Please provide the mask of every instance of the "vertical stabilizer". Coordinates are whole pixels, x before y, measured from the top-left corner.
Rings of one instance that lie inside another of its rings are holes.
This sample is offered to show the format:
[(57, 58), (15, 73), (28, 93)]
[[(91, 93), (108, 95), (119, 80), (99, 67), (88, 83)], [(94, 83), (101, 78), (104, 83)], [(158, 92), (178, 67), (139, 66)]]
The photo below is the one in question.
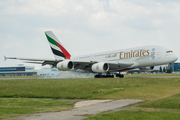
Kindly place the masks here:
[(70, 59), (71, 55), (69, 53), (64, 47), (60, 41), (58, 39), (52, 32), (53, 31), (46, 31), (45, 34), (50, 45), (52, 51), (56, 60), (61, 60), (62, 58), (66, 59)]

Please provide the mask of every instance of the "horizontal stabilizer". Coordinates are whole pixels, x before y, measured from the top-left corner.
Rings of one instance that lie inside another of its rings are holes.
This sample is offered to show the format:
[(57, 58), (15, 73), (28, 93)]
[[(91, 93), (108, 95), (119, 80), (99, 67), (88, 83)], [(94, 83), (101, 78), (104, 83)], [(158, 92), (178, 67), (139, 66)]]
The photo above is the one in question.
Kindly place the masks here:
[(5, 62), (7, 58), (5, 57), (7, 56), (4, 56), (4, 60)]
[(24, 58), (10, 57), (5, 57), (4, 55), (4, 58), (5, 60), (10, 59), (23, 60), (26, 62), (24, 63), (31, 63), (38, 64), (42, 64), (42, 66), (47, 65), (56, 66), (57, 63), (62, 61), (64, 60), (59, 60), (45, 59), (34, 59)]
[[(22, 60), (33, 61), (46, 61), (44, 60), (49, 61), (54, 61), (56, 60), (50, 59), (34, 59), (28, 58), (24, 58), (10, 57), (5, 57), (4, 55), (5, 60), (10, 59)], [(60, 59), (60, 61), (61, 61), (61, 60)]]

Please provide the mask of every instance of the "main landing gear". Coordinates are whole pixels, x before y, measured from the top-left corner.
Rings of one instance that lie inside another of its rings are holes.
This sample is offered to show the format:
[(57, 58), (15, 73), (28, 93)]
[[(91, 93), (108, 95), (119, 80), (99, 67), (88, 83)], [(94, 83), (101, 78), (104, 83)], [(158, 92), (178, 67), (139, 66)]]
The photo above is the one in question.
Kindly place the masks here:
[(119, 72), (120, 73), (115, 75), (117, 76), (115, 77), (124, 78), (124, 75)]
[[(112, 76), (109, 72), (105, 75), (102, 75), (100, 72), (99, 74), (94, 76), (94, 78), (114, 78), (114, 77), (113, 73)], [(123, 78), (124, 78), (124, 75), (122, 73), (121, 75), (119, 71), (119, 74), (116, 74), (116, 77)]]
[(114, 75), (110, 75), (108, 72), (106, 75), (102, 75), (100, 72), (99, 74), (94, 76), (94, 78), (114, 78)]
[(124, 75), (122, 74), (116, 74), (116, 77), (123, 78), (124, 78)]

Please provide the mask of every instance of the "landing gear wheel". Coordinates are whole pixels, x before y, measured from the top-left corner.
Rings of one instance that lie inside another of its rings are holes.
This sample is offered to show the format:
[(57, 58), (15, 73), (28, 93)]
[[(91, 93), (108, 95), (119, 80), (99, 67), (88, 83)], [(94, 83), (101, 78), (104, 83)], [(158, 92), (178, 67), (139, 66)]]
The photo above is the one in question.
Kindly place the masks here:
[(120, 73), (119, 78), (124, 78), (124, 76), (125, 75), (121, 74)]
[(119, 74), (116, 74), (116, 77), (119, 77)]
[(116, 74), (116, 77), (123, 78), (124, 78), (124, 75), (119, 73), (120, 74)]
[(99, 74), (94, 76), (94, 78), (114, 78), (114, 75), (110, 75), (110, 73), (108, 73), (105, 75)]
[(95, 74), (94, 78), (102, 78), (104, 76), (100, 74), (102, 73), (100, 73), (96, 75)]
[(114, 75), (111, 75), (110, 78), (114, 78)]

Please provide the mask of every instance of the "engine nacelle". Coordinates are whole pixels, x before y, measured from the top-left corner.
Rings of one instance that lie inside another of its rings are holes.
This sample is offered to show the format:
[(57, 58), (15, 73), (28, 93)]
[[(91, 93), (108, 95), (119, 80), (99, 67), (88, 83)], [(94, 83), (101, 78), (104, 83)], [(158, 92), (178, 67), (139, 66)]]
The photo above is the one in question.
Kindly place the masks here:
[(66, 71), (71, 70), (74, 66), (73, 62), (68, 60), (67, 61), (63, 61), (58, 63), (57, 65), (57, 69), (62, 71)]
[(107, 63), (101, 62), (99, 63), (93, 64), (91, 68), (93, 72), (99, 73), (103, 73), (108, 71), (109, 69), (109, 65)]
[(153, 71), (154, 67), (155, 66), (150, 66), (148, 67), (143, 67), (139, 68), (141, 72), (142, 71), (147, 72), (145, 71), (149, 72), (147, 71)]

